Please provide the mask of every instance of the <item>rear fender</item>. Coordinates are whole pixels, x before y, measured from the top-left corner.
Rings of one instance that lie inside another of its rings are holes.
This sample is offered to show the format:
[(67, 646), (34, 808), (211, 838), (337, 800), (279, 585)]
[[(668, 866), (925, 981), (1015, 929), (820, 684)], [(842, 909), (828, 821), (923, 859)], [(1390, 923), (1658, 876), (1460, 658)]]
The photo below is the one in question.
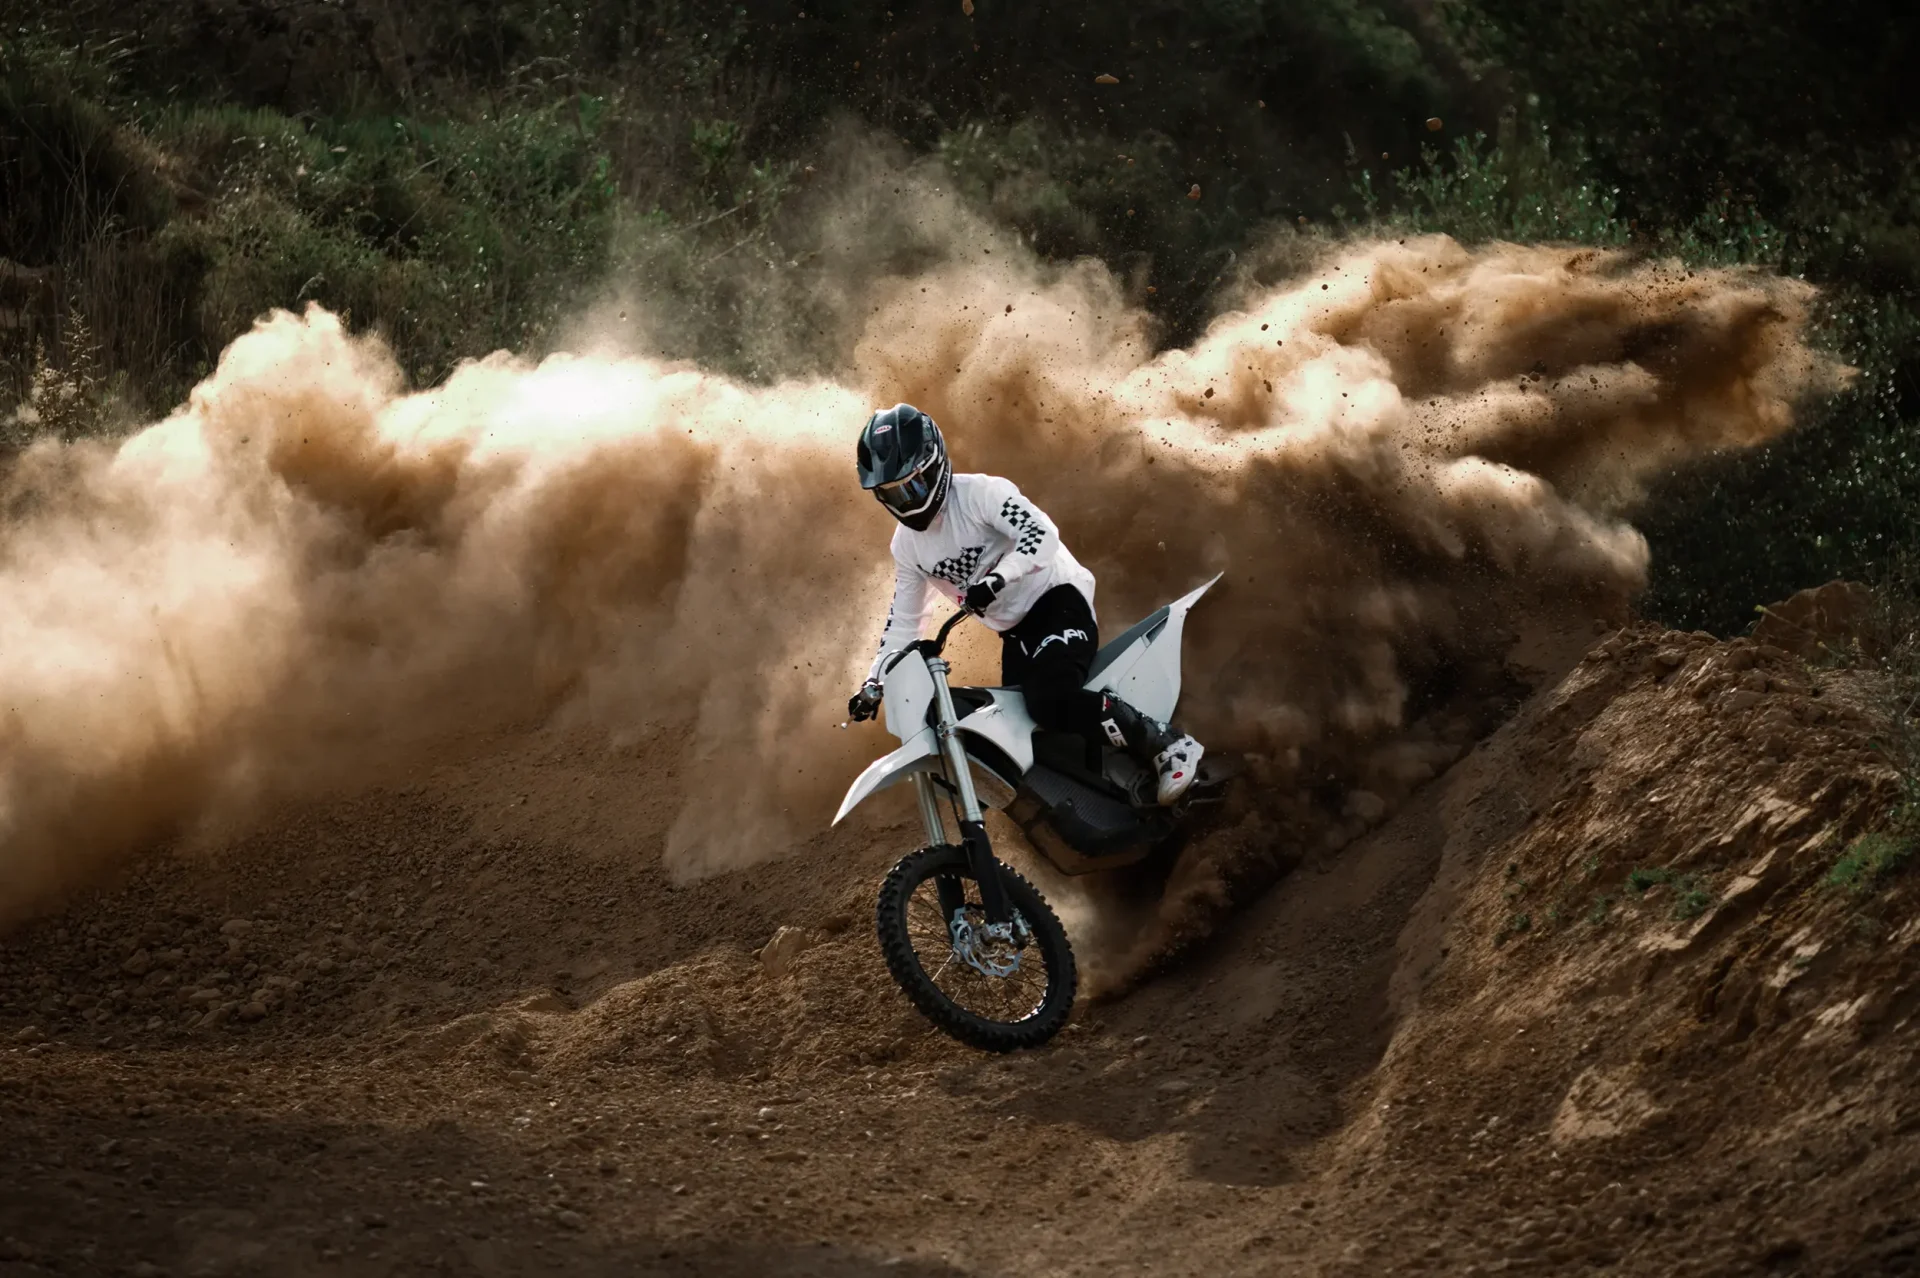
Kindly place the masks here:
[(1181, 641), (1185, 617), (1196, 602), (1221, 578), (1219, 573), (1201, 586), (1167, 605), (1164, 618), (1156, 616), (1143, 621), (1140, 634), (1097, 668), (1088, 686), (1095, 691), (1110, 691), (1150, 717), (1164, 722), (1171, 721), (1181, 690)]

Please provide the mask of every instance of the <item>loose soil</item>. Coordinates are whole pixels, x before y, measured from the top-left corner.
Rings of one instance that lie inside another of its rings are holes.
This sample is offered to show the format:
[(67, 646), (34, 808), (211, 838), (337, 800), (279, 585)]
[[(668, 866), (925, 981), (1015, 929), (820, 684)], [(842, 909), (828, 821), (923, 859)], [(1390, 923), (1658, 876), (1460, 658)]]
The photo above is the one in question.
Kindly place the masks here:
[(870, 932), (873, 889), (915, 836), (904, 800), (754, 870), (676, 885), (659, 858), (676, 802), (668, 736), (615, 751), (550, 727), (457, 743), (436, 768), (170, 852), (0, 941), (0, 1274), (137, 1275), (919, 1275), (1541, 1273), (1866, 1275), (1920, 1273), (1920, 926), (1913, 873), (1858, 892), (1823, 882), (1847, 842), (1887, 811), (1895, 781), (1874, 745), (1872, 682), (1760, 644), (1639, 627), (1610, 633), (1449, 769), (1350, 841), (1283, 858), (1296, 868), (1126, 994), (1084, 1006), (1054, 1045), (1010, 1058), (984, 1058), (929, 1031), (887, 979)]

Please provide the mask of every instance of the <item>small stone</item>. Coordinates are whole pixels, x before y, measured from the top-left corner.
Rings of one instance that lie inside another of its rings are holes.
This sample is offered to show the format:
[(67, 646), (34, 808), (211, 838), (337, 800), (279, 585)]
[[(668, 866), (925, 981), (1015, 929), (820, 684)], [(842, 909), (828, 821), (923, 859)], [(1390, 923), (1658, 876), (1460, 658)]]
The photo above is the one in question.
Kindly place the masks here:
[(249, 1001), (238, 1008), (237, 1015), (240, 1020), (246, 1022), (256, 1022), (264, 1018), (267, 1014), (267, 1007), (260, 1001)]
[(1721, 700), (1719, 707), (1724, 713), (1739, 713), (1750, 709), (1762, 699), (1763, 693), (1750, 689), (1739, 689), (1728, 692)]
[(140, 1261), (133, 1265), (130, 1271), (131, 1278), (166, 1278), (167, 1271), (154, 1263), (146, 1261)]
[(1347, 813), (1361, 821), (1370, 824), (1379, 820), (1387, 812), (1387, 802), (1380, 796), (1370, 791), (1362, 790), (1355, 790), (1348, 793), (1345, 804)]
[(785, 975), (799, 955), (819, 943), (819, 936), (807, 929), (784, 925), (778, 928), (759, 954), (763, 969), (769, 977), (777, 979)]
[(585, 1230), (587, 1223), (585, 1217), (577, 1211), (572, 1209), (562, 1209), (555, 1214), (555, 1220), (564, 1228), (575, 1231)]
[(187, 1001), (190, 1006), (205, 1005), (213, 1003), (221, 998), (221, 991), (216, 988), (199, 988), (189, 994)]
[(143, 977), (153, 968), (153, 958), (147, 950), (141, 949), (130, 956), (123, 962), (121, 970), (128, 975), (136, 977)]
[(1136, 1049), (1144, 1047), (1152, 1040), (1150, 1035), (1143, 1034), (1135, 1037), (1132, 1041), (1131, 1046)]
[(254, 923), (249, 920), (240, 918), (228, 919), (219, 929), (223, 936), (232, 937), (242, 936), (253, 929)]
[(12, 1042), (23, 1045), (36, 1043), (42, 1041), (45, 1036), (41, 1028), (35, 1025), (28, 1025), (17, 1031), (13, 1036)]

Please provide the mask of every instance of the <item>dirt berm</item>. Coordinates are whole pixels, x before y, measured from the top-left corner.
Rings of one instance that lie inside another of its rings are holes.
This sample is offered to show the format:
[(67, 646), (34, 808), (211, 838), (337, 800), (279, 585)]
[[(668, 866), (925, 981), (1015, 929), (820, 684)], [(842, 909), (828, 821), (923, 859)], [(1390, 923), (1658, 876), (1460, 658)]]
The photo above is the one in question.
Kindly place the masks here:
[(1184, 958), (1125, 997), (1084, 1008), (1053, 1047), (1007, 1060), (981, 1057), (927, 1031), (884, 975), (869, 928), (873, 886), (912, 835), (899, 808), (763, 867), (675, 887), (658, 857), (677, 800), (665, 737), (614, 753), (548, 728), (468, 742), (428, 773), (276, 818), (247, 836), (154, 860), (8, 936), (0, 953), (0, 1273), (15, 1274), (1372, 1274), (1376, 1273), (1887, 1274), (1920, 1272), (1920, 997), (1915, 875), (1863, 894), (1823, 882), (1845, 841), (1885, 809), (1894, 781), (1873, 747), (1872, 694), (1859, 675), (1816, 670), (1777, 648), (1638, 627), (1607, 634), (1448, 770), (1340, 852), (1318, 851)]

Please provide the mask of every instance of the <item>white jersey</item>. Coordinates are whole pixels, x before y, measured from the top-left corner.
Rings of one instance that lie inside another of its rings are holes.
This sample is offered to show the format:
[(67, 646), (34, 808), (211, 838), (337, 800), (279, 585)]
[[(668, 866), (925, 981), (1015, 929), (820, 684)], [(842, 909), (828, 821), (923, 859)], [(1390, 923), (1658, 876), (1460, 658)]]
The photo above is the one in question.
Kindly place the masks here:
[(895, 528), (890, 547), (896, 563), (894, 598), (871, 675), (875, 678), (886, 658), (922, 636), (932, 596), (938, 594), (955, 603), (963, 602), (967, 587), (997, 571), (1007, 584), (982, 618), (992, 630), (1005, 631), (1018, 624), (1041, 596), (1060, 584), (1074, 586), (1093, 607), (1095, 578), (1065, 547), (1055, 524), (1007, 479), (991, 475), (955, 473), (943, 507), (924, 532), (901, 525)]

